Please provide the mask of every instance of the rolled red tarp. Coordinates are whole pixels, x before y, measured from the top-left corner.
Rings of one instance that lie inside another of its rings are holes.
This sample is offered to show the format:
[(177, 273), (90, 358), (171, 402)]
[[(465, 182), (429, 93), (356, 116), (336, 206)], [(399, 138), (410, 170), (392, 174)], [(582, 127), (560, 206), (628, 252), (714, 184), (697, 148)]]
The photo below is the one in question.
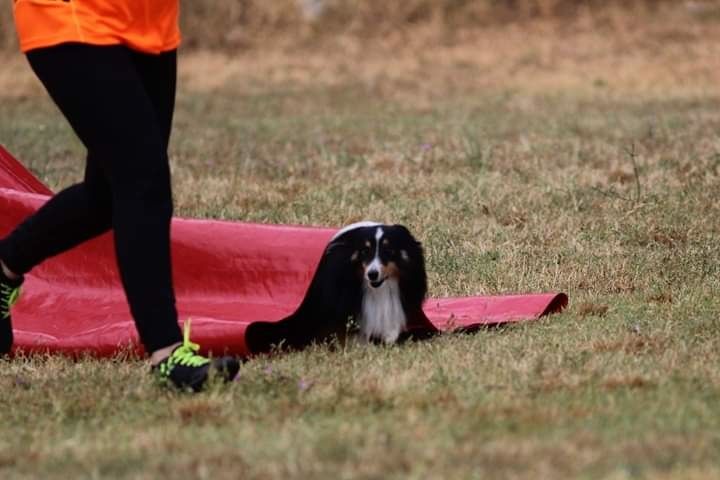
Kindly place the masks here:
[[(174, 218), (172, 225), (173, 273), (180, 319), (192, 318), (192, 338), (207, 351), (247, 355), (262, 349), (246, 342), (246, 329), (256, 321), (280, 321), (293, 313), (304, 297), (323, 251), (336, 229)], [(59, 352), (75, 355), (83, 352), (106, 357), (127, 349), (142, 351), (117, 273), (112, 236), (106, 234), (45, 262), (27, 275), (21, 298), (13, 309), (15, 348), (28, 352)], [(428, 299), (423, 307), (429, 321), (412, 327), (432, 331), (469, 330), (482, 326), (529, 320), (560, 311), (567, 305), (568, 299), (564, 293), (534, 294)], [(51, 191), (0, 146), (0, 237), (4, 235), (47, 200)]]

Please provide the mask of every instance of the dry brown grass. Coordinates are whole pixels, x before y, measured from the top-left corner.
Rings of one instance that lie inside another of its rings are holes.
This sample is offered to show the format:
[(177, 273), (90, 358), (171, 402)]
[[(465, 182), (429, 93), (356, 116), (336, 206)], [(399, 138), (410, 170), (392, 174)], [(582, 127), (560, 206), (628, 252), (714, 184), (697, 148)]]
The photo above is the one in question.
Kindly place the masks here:
[(184, 5), (183, 24), (188, 44), (193, 47), (230, 49), (234, 50), (262, 47), (270, 43), (275, 44), (294, 45), (333, 40), (337, 34), (363, 39), (390, 39), (394, 37), (416, 40), (418, 36), (417, 27), (422, 31), (429, 28), (439, 35), (450, 37), (457, 31), (493, 25), (503, 25), (537, 19), (591, 17), (596, 21), (611, 23), (618, 13), (640, 15), (654, 14), (671, 2), (660, 0), (605, 1), (601, 0), (390, 0), (353, 1), (349, 0), (282, 0), (274, 2), (246, 1), (217, 3), (210, 6), (205, 2), (195, 2)]
[[(522, 22), (449, 31), (430, 23), (376, 37), (362, 38), (347, 32), (340, 32), (312, 44), (268, 43), (247, 49), (218, 51), (187, 49), (181, 58), (180, 73), (184, 87), (190, 90), (207, 91), (231, 85), (248, 95), (274, 88), (340, 87), (349, 84), (360, 86), (372, 95), (428, 107), (437, 99), (462, 96), (489, 90), (520, 91), (545, 94), (569, 91), (613, 95), (625, 93), (656, 94), (672, 89), (676, 93), (703, 95), (720, 83), (720, 32), (715, 23), (698, 15), (695, 4), (679, 3), (649, 15), (637, 13), (631, 9), (608, 8), (601, 21), (590, 13), (579, 14), (569, 19), (543, 18)], [(0, 96), (11, 97), (33, 95), (43, 92), (18, 54), (6, 53), (0, 73)], [(609, 182), (632, 182), (632, 172), (616, 168), (608, 177)], [(529, 99), (518, 100), (517, 108), (535, 109)]]
[[(250, 48), (270, 43), (293, 44), (321, 39), (343, 32), (359, 37), (384, 36), (400, 30), (407, 30), (419, 25), (432, 25), (446, 31), (469, 27), (521, 21), (538, 18), (568, 17), (589, 14), (605, 19), (607, 10), (619, 8), (643, 14), (655, 12), (668, 0), (633, 0), (629, 1), (577, 0), (483, 0), (477, 1), (459, 0), (373, 0), (360, 2), (347, 0), (278, 0), (271, 2), (256, 0), (240, 0), (216, 2), (198, 0), (182, 3), (181, 21), (188, 47), (210, 49), (223, 48), (227, 49)], [(16, 41), (12, 21), (12, 12), (9, 6), (0, 11), (0, 49), (14, 48)]]
[[(431, 32), (434, 39), (450, 42), (459, 33), (500, 25), (504, 26), (541, 19), (588, 20), (600, 25), (624, 26), (626, 16), (650, 19), (660, 13), (676, 10), (679, 4), (695, 18), (718, 17), (718, 0), (697, 0), (686, 2), (676, 2), (672, 0), (386, 0), (353, 1), (349, 0), (279, 0), (271, 2), (256, 0), (240, 0), (217, 2), (199, 0), (182, 3), (181, 22), (187, 47), (195, 49), (221, 49), (231, 53), (270, 46), (293, 46), (327, 42), (334, 43), (338, 35), (366, 41), (410, 41), (415, 43), (427, 40), (427, 32)], [(0, 10), (0, 51), (15, 51), (17, 43), (12, 18), (12, 9), (9, 5)]]

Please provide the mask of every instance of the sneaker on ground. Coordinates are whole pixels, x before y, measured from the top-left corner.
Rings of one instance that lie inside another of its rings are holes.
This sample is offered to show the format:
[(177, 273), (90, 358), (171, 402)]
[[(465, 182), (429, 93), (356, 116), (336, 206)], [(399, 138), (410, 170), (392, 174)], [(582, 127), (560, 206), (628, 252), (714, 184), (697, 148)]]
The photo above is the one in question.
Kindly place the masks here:
[(239, 362), (235, 357), (226, 356), (215, 358), (208, 358), (198, 354), (200, 346), (190, 341), (190, 320), (184, 324), (184, 339), (182, 344), (172, 351), (169, 357), (152, 367), (153, 371), (163, 383), (173, 385), (178, 388), (184, 390), (190, 389), (196, 392), (203, 390), (211, 376), (218, 376), (226, 382), (232, 381), (238, 373), (240, 366)]
[(23, 277), (12, 279), (7, 278), (0, 267), (0, 355), (6, 354), (11, 350), (13, 342), (13, 334), (11, 316), (10, 312), (11, 308), (17, 301), (20, 295), (20, 287), (23, 282)]

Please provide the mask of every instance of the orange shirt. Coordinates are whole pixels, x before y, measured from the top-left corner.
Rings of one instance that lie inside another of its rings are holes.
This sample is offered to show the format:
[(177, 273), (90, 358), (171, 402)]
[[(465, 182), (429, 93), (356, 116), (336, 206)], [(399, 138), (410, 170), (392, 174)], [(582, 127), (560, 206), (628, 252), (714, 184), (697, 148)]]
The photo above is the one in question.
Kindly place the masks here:
[(14, 16), (21, 49), (23, 53), (36, 48), (46, 47), (67, 42), (77, 42), (98, 45), (110, 45), (123, 44), (133, 49), (149, 53), (159, 53), (177, 48), (180, 42), (180, 36), (178, 22), (179, 0), (14, 0)]

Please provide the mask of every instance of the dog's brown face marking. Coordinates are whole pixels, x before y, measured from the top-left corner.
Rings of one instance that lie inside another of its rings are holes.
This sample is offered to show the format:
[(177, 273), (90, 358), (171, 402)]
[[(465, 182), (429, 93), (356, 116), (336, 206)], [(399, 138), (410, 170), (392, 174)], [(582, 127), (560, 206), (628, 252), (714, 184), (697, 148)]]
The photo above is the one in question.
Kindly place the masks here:
[(385, 268), (385, 272), (388, 278), (398, 278), (400, 274), (400, 270), (398, 266), (394, 261), (389, 261)]

